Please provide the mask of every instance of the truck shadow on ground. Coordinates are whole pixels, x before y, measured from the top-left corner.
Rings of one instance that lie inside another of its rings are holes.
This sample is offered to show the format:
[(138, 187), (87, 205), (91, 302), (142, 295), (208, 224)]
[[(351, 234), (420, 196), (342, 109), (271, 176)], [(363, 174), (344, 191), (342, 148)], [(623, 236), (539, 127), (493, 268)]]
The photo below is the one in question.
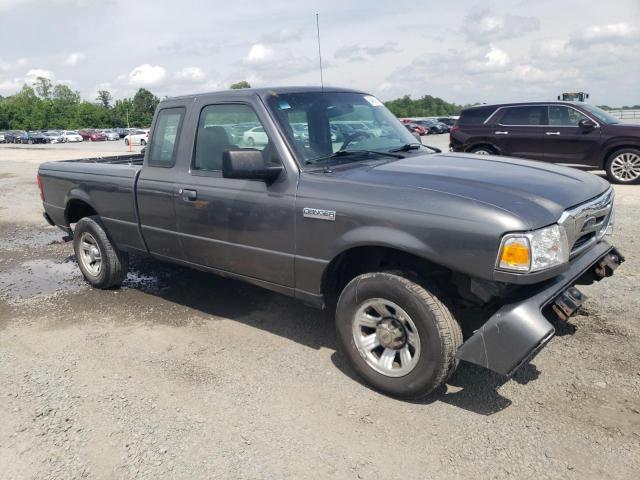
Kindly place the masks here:
[[(132, 257), (130, 273), (123, 287), (141, 291), (211, 316), (235, 320), (315, 349), (325, 347), (337, 351), (337, 346), (332, 313), (304, 306), (298, 301), (246, 283), (142, 257)], [(462, 362), (447, 383), (428, 398), (413, 403), (427, 405), (439, 401), (482, 415), (491, 415), (511, 406), (511, 401), (500, 394), (498, 390), (508, 379), (481, 367)], [(536, 380), (540, 372), (530, 362), (522, 367), (511, 380), (523, 384)], [(351, 369), (343, 355), (335, 351), (331, 358), (335, 366), (348, 377), (368, 388)]]

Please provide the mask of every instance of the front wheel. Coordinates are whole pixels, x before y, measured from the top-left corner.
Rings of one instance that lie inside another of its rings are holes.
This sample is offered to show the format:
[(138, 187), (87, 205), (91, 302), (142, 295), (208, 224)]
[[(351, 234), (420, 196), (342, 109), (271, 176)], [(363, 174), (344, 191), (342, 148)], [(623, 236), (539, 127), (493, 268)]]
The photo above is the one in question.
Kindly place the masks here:
[(128, 146), (129, 144), (129, 140), (127, 139), (125, 139), (125, 145)]
[(140, 140), (140, 145), (143, 146), (147, 145), (146, 144), (146, 141), (143, 139)]
[(251, 137), (250, 136), (247, 140), (247, 142), (248, 146), (252, 147), (255, 146), (255, 142), (253, 138)]
[(625, 184), (634, 184), (640, 182), (640, 150), (632, 148), (617, 150), (610, 156), (605, 165), (605, 169), (607, 176), (612, 183)]
[(420, 398), (429, 394), (446, 381), (458, 364), (454, 354), (462, 343), (462, 334), (459, 325), (445, 305), (429, 290), (399, 274), (379, 272), (363, 274), (353, 279), (340, 294), (336, 312), (336, 329), (340, 347), (359, 376), (375, 389), (392, 396), (402, 398)]
[(126, 277), (128, 269), (128, 254), (120, 251), (110, 239), (99, 217), (92, 216), (82, 218), (76, 225), (74, 232), (74, 250), (78, 264), (86, 280), (94, 287), (104, 289), (119, 287)]

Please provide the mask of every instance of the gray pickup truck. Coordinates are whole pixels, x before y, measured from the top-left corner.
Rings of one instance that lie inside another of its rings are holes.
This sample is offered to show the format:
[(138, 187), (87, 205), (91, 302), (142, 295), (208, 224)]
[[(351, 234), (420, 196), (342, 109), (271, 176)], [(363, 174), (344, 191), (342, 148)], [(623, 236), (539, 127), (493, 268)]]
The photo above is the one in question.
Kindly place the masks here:
[[(87, 282), (98, 288), (117, 288), (127, 275), (129, 254), (141, 254), (256, 284), (321, 308), (334, 308), (339, 346), (355, 371), (372, 387), (403, 399), (425, 396), (446, 381), (462, 359), (510, 377), (554, 336), (553, 316), (565, 321), (585, 299), (574, 285), (592, 283), (612, 274), (624, 257), (604, 239), (614, 222), (614, 193), (609, 184), (597, 176), (557, 166), (511, 158), (440, 152), (418, 142), (377, 98), (362, 92), (332, 88), (292, 88), (252, 89), (177, 97), (161, 101), (155, 115), (145, 155), (53, 162), (41, 164), (38, 177), (47, 222), (62, 228), (73, 242), (78, 264)], [(469, 312), (481, 312), (482, 323), (471, 324)]]

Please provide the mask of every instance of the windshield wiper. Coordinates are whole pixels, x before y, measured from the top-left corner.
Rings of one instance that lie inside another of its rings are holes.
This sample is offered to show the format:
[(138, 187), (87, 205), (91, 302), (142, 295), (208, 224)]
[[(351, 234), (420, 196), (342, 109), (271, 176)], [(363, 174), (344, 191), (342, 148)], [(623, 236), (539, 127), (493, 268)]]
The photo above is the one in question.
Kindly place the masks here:
[(442, 151), (441, 149), (427, 145), (419, 143), (409, 143), (395, 149), (390, 150), (390, 152), (400, 152), (404, 151), (417, 150), (423, 147), (430, 149), (437, 153), (441, 153)]
[(324, 156), (309, 160), (304, 163), (307, 165), (312, 165), (317, 163), (326, 162), (334, 159), (348, 157), (352, 156), (375, 155), (390, 157), (398, 159), (404, 158), (404, 156), (402, 155), (390, 152), (371, 150), (338, 150), (338, 151), (328, 156)]

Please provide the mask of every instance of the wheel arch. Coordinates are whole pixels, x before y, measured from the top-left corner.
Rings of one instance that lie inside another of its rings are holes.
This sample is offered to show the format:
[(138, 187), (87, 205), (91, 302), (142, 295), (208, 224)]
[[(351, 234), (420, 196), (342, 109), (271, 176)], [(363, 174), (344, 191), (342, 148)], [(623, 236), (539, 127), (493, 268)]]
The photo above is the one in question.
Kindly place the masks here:
[(66, 227), (73, 223), (77, 223), (82, 218), (94, 215), (98, 215), (98, 211), (94, 206), (92, 201), (87, 193), (81, 190), (72, 190), (69, 194), (65, 202), (65, 219)]
[(375, 271), (396, 270), (409, 271), (421, 275), (451, 274), (451, 270), (441, 265), (405, 246), (392, 246), (385, 242), (370, 242), (350, 246), (336, 254), (323, 270), (321, 280), (321, 292), (326, 302), (332, 304), (336, 301), (339, 294), (349, 281), (361, 274)]
[(620, 150), (627, 149), (634, 149), (640, 151), (640, 144), (629, 141), (619, 143), (605, 147), (604, 152), (602, 156), (600, 164), (601, 168), (605, 168), (606, 164), (613, 154)]

